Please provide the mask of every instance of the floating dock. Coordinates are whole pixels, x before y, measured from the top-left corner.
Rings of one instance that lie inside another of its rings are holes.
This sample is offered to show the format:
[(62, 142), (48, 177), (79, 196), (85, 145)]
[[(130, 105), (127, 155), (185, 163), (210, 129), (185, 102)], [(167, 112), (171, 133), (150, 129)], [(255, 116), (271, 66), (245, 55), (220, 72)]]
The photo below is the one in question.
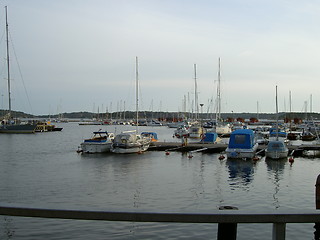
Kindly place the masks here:
[[(188, 152), (195, 151), (200, 149), (207, 148), (204, 150), (200, 152), (207, 153), (223, 153), (226, 149), (228, 145), (227, 144), (219, 143), (188, 143), (187, 145), (183, 146), (181, 143), (177, 142), (153, 142), (150, 146), (148, 150), (149, 151), (169, 151), (184, 152)], [(315, 145), (308, 145), (302, 144), (304, 145), (287, 145), (287, 146), (289, 150), (289, 155), (293, 153), (293, 156), (302, 156), (304, 150), (305, 151), (320, 151), (320, 146), (319, 144)], [(265, 155), (263, 150), (267, 148), (267, 145), (259, 145), (257, 152), (261, 155)]]

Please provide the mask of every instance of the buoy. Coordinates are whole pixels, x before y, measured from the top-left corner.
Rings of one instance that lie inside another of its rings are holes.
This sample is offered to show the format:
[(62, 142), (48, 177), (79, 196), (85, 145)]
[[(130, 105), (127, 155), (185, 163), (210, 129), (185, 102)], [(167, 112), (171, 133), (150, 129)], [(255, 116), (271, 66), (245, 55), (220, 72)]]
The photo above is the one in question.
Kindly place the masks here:
[(165, 153), (166, 155), (170, 155), (170, 152), (166, 151)]
[(293, 163), (294, 162), (294, 158), (292, 157), (290, 157), (289, 160), (290, 163)]
[(255, 162), (259, 160), (259, 157), (256, 156), (251, 159)]
[(190, 154), (189, 153), (188, 158), (192, 158), (193, 156), (194, 155)]
[(220, 155), (219, 158), (219, 160), (222, 160), (226, 157), (224, 155)]

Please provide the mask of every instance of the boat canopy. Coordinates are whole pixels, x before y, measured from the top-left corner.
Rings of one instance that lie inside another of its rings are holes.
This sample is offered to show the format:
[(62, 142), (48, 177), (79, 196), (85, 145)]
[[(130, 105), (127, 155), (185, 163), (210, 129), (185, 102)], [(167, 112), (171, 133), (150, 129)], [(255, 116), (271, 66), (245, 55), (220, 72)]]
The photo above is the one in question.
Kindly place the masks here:
[(149, 136), (156, 140), (158, 140), (157, 133), (153, 132), (142, 132), (141, 135), (145, 136)]
[(278, 129), (278, 133), (276, 128), (270, 128), (269, 133), (270, 136), (273, 137), (277, 137), (275, 136), (282, 137), (286, 137), (287, 135), (287, 133), (283, 131), (280, 131), (280, 129)]
[(128, 142), (135, 143), (137, 140), (137, 135), (135, 134), (126, 133), (122, 133), (115, 136), (117, 137), (114, 138), (114, 142), (117, 143), (130, 143)]
[(214, 132), (207, 132), (207, 134), (206, 132), (202, 141), (206, 143), (213, 143), (217, 140), (218, 134)]
[(285, 151), (287, 149), (283, 141), (269, 141), (267, 148), (267, 151)]
[(249, 149), (253, 147), (255, 143), (253, 130), (249, 129), (240, 129), (233, 131), (230, 136), (228, 148), (236, 148)]

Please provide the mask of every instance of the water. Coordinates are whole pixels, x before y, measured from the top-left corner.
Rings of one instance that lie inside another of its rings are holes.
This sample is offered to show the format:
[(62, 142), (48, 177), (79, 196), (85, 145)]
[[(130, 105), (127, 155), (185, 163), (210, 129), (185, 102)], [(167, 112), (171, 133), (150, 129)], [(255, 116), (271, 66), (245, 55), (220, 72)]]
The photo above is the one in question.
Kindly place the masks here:
[[(0, 177), (0, 204), (5, 205), (20, 206), (41, 208), (128, 211), (169, 212), (215, 212), (220, 205), (231, 205), (250, 212), (311, 210), (315, 208), (315, 182), (319, 173), (320, 159), (295, 158), (293, 165), (286, 161), (277, 162), (261, 160), (256, 163), (240, 161), (218, 160), (219, 154), (208, 154), (196, 153), (189, 159), (186, 154), (176, 152), (166, 155), (162, 152), (151, 151), (140, 154), (125, 155), (99, 154), (82, 155), (75, 152), (83, 139), (90, 136), (92, 132), (101, 129), (116, 132), (133, 129), (129, 126), (80, 126), (76, 123), (59, 124), (64, 129), (60, 132), (39, 133), (30, 135), (0, 135), (1, 146)], [(0, 216), (0, 239), (144, 239), (216, 239), (217, 231), (217, 224), (141, 223), (86, 221), (28, 218)], [(272, 224), (238, 224), (238, 239), (272, 239)], [(313, 239), (313, 224), (287, 224), (287, 239)], [(180, 141), (172, 138), (173, 130), (166, 127), (140, 128), (141, 131), (150, 129), (157, 132), (160, 141)]]

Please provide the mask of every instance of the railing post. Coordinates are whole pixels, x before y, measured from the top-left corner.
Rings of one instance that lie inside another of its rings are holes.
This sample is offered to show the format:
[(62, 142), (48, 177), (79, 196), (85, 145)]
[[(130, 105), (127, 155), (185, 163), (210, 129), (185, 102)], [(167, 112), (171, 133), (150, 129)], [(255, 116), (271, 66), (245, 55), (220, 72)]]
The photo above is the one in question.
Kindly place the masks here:
[[(219, 223), (218, 225), (218, 229), (217, 240), (227, 240), (225, 239), (232, 240), (236, 240), (237, 236), (237, 223)], [(238, 208), (231, 206), (222, 206), (218, 208), (220, 209), (218, 210), (238, 210)]]
[[(316, 183), (315, 197), (316, 209), (320, 209), (320, 173), (317, 178)], [(318, 222), (316, 222), (314, 228), (315, 228), (314, 237), (315, 240), (319, 240), (320, 238), (320, 223)]]
[(272, 240), (285, 240), (286, 230), (286, 224), (284, 223), (274, 223), (273, 226), (273, 235)]

